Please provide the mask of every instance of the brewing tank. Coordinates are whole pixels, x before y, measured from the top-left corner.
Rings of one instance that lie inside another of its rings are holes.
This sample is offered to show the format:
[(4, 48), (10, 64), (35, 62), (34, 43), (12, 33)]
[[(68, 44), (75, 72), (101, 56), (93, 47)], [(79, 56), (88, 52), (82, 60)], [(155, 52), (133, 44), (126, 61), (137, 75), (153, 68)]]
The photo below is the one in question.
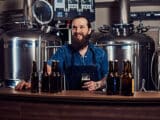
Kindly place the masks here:
[[(141, 89), (142, 85), (142, 80), (144, 79), (146, 83), (145, 84), (145, 88), (149, 90), (150, 89), (155, 89), (152, 82), (151, 75), (151, 62), (155, 46), (153, 39), (148, 36), (144, 34), (136, 33), (133, 34), (128, 36), (115, 36), (109, 37), (113, 39), (101, 38), (98, 43), (97, 41), (98, 46), (102, 47), (107, 53), (108, 55), (108, 60), (115, 60), (115, 59), (119, 60), (119, 72), (121, 75), (123, 66), (122, 63), (122, 61), (126, 59), (130, 60), (132, 64), (132, 69), (134, 77), (135, 83), (135, 90), (138, 91)], [(105, 40), (106, 39), (108, 40)]]
[[(61, 41), (60, 40), (57, 36), (49, 34), (44, 34), (40, 31), (35, 29), (30, 29), (26, 28), (28, 29), (18, 29), (10, 30), (2, 34), (0, 38), (1, 48), (2, 51), (1, 52), (3, 56), (1, 56), (1, 60), (3, 65), (3, 69), (1, 71), (1, 78), (3, 78), (4, 82), (6, 87), (13, 87), (21, 80), (30, 80), (30, 76), (32, 68), (32, 62), (33, 60), (39, 62), (40, 60), (40, 65), (42, 64), (43, 61), (47, 60), (48, 56), (47, 55), (47, 47), (51, 45), (52, 46), (56, 46), (60, 45)], [(41, 70), (41, 66), (40, 66), (40, 68)], [(40, 55), (39, 53), (40, 51)]]
[[(33, 60), (37, 62), (39, 77), (40, 77), (42, 66), (43, 61), (45, 61), (56, 51), (57, 47), (61, 46), (62, 43), (60, 38), (56, 35), (55, 31), (51, 33), (51, 32), (52, 31), (47, 29), (50, 28), (47, 24), (49, 23), (53, 16), (53, 12), (52, 7), (48, 2), (44, 0), (38, 1), (29, 0), (25, 0), (23, 4), (24, 6), (24, 16), (23, 21), (18, 22), (18, 21), (14, 22), (20, 26), (20, 27), (17, 28), (13, 23), (13, 28), (3, 32), (3, 33), (0, 37), (0, 66), (1, 64), (0, 73), (0, 82), (1, 84), (4, 79), (5, 86), (8, 87), (15, 87), (17, 83), (21, 80), (30, 80), (30, 75), (32, 71), (32, 62)], [(45, 21), (42, 21), (41, 28), (39, 28), (40, 26), (35, 23), (33, 18), (34, 14), (32, 13), (37, 13), (37, 16), (34, 18), (45, 18)], [(44, 17), (42, 16), (42, 12), (37, 12), (38, 8), (43, 9)], [(46, 32), (43, 28), (45, 27), (47, 28)], [(46, 16), (50, 16), (50, 18), (46, 18)], [(11, 24), (5, 23), (9, 26)]]
[(119, 7), (119, 15), (120, 13), (119, 23), (113, 24), (109, 29), (110, 36), (109, 37), (110, 39), (103, 37), (97, 42), (97, 45), (100, 46), (107, 52), (108, 56), (108, 60), (113, 60), (118, 59), (119, 63), (119, 69), (120, 75), (122, 72), (122, 61), (126, 59), (130, 60), (131, 62), (135, 85), (135, 91), (138, 91), (142, 89), (140, 88), (144, 88), (147, 90), (154, 90), (155, 88), (152, 81), (151, 74), (151, 66), (153, 54), (155, 50), (155, 45), (154, 40), (150, 37), (143, 33), (143, 28), (139, 28), (137, 31), (134, 26), (131, 22), (129, 18), (130, 6), (130, 1), (128, 0), (120, 0), (118, 1)]

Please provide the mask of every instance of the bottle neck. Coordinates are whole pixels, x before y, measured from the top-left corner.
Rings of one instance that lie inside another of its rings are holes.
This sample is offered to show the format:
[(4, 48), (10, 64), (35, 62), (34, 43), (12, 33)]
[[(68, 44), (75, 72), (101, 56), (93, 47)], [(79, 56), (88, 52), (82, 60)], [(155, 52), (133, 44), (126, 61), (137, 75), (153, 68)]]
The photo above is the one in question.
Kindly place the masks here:
[(123, 64), (124, 68), (123, 66), (123, 74), (129, 73), (128, 72), (128, 65), (127, 61), (124, 61)]
[(54, 72), (58, 72), (59, 71), (58, 68), (58, 63), (59, 65), (58, 61), (54, 61), (53, 60), (52, 65), (51, 71)]
[(109, 73), (113, 73), (113, 61), (109, 61)]
[(37, 66), (35, 61), (33, 61), (33, 68), (32, 72), (34, 73), (37, 72)]
[(132, 62), (128, 61), (128, 73), (132, 73), (131, 63)]
[(43, 69), (43, 74), (48, 74), (47, 69), (47, 62), (44, 62)]
[(115, 60), (114, 63), (114, 73), (116, 77), (118, 74), (118, 60)]
[(128, 73), (131, 79), (132, 78), (133, 78), (132, 70), (131, 63), (132, 62), (128, 61)]

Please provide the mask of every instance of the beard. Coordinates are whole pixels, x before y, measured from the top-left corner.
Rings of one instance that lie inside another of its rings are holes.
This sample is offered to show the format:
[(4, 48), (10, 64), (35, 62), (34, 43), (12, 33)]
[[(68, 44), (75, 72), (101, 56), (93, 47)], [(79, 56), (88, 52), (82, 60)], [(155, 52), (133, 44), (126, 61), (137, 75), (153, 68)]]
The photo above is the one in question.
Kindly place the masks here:
[(75, 51), (78, 51), (82, 49), (88, 45), (89, 43), (89, 41), (90, 35), (85, 35), (78, 33), (79, 34), (83, 36), (82, 40), (77, 39), (75, 36), (77, 36), (77, 33), (74, 34), (76, 35), (72, 35), (72, 39), (71, 43), (72, 41), (71, 46)]

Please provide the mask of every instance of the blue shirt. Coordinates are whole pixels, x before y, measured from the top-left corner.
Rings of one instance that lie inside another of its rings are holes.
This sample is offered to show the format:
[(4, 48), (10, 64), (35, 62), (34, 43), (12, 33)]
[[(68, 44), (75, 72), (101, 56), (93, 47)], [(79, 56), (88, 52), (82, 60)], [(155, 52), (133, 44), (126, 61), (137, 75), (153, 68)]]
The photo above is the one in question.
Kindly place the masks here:
[[(96, 65), (98, 74), (98, 80), (100, 80), (107, 75), (108, 69), (108, 58), (106, 53), (102, 48), (94, 46), (94, 45), (90, 43), (88, 47), (88, 49), (84, 57), (83, 57), (78, 53), (80, 52), (72, 52), (72, 48), (68, 45), (64, 45), (58, 49), (56, 53), (52, 55), (50, 59), (48, 60), (48, 64), (50, 65), (52, 64), (52, 60), (58, 60), (59, 62), (59, 67), (62, 72), (63, 72), (66, 70), (64, 69), (73, 65), (80, 66), (92, 65), (94, 64)], [(94, 62), (94, 56), (95, 58), (95, 64)], [(73, 58), (74, 60), (74, 61), (72, 60)]]

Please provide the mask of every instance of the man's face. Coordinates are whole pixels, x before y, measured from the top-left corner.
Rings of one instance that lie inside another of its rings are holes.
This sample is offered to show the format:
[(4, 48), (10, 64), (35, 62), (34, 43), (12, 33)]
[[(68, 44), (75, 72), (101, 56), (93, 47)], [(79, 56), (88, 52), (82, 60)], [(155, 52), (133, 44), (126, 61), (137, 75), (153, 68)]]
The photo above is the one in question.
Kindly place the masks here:
[(83, 42), (83, 41), (87, 35), (88, 36), (91, 32), (91, 28), (88, 28), (87, 21), (85, 18), (78, 18), (72, 21), (72, 35), (73, 39), (75, 39), (79, 42)]

